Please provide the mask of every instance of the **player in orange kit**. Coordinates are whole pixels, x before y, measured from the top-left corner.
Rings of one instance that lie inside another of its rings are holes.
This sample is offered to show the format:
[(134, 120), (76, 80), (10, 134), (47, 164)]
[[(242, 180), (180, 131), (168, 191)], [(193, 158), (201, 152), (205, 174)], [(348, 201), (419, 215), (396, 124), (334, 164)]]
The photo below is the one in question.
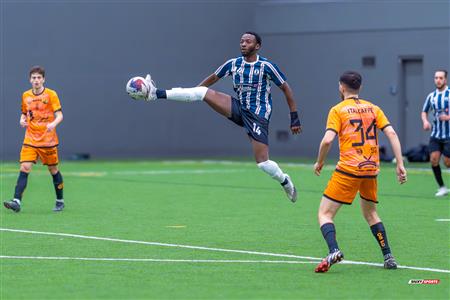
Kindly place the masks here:
[(377, 129), (381, 130), (387, 137), (392, 147), (397, 163), (396, 171), (399, 183), (403, 184), (406, 180), (406, 171), (403, 164), (400, 141), (382, 110), (377, 106), (365, 100), (359, 98), (359, 92), (362, 81), (361, 75), (356, 72), (348, 71), (341, 76), (339, 82), (339, 89), (342, 101), (331, 109), (328, 116), (326, 131), (320, 146), (318, 157), (314, 167), (315, 174), (319, 176), (328, 152), (335, 137), (339, 137), (340, 158), (335, 170), (323, 194), (318, 213), (320, 228), (329, 248), (329, 255), (316, 267), (315, 272), (327, 272), (332, 265), (342, 260), (344, 256), (337, 245), (335, 228), (333, 220), (342, 203), (351, 205), (358, 191), (360, 195), (362, 212), (370, 228), (382, 251), (384, 258), (384, 268), (389, 269), (397, 269), (397, 264), (391, 253), (384, 226), (376, 211), (377, 197), (377, 175), (379, 171), (379, 153)]
[(22, 195), (27, 185), (28, 177), (33, 165), (39, 158), (45, 166), (46, 164), (53, 178), (53, 182), (56, 194), (56, 203), (53, 210), (57, 212), (62, 211), (64, 207), (63, 192), (63, 179), (58, 167), (59, 162), (57, 148), (59, 142), (56, 132), (56, 127), (63, 119), (60, 102), (56, 92), (48, 88), (44, 87), (45, 77), (45, 70), (39, 66), (35, 66), (30, 69), (29, 76), (32, 89), (24, 92), (22, 98), (22, 113), (20, 119), (20, 125), (26, 129), (25, 137), (23, 143), (20, 155), (20, 172), (15, 189), (14, 197), (12, 200), (3, 202), (5, 207), (19, 213), (21, 207)]

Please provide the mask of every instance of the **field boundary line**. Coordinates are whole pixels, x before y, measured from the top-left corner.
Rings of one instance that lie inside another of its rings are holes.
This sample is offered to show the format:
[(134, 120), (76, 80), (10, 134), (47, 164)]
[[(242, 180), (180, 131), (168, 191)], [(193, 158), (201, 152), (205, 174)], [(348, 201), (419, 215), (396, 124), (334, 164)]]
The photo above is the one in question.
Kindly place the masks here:
[[(197, 246), (178, 244), (155, 242), (121, 239), (116, 238), (100, 237), (84, 235), (65, 233), (45, 232), (39, 231), (27, 230), (4, 228), (0, 228), (0, 231), (42, 235), (59, 236), (86, 239), (107, 241), (123, 243), (137, 244), (158, 246), (199, 250), (245, 254), (278, 257), (301, 259), (320, 261), (322, 258), (307, 256), (303, 256), (287, 254), (243, 250), (227, 249), (211, 247)], [(404, 266), (399, 265), (398, 268), (441, 273), (450, 273), (450, 270), (431, 268), (424, 267)], [(341, 263), (349, 264), (375, 266), (382, 267), (384, 264), (378, 263), (345, 260)]]

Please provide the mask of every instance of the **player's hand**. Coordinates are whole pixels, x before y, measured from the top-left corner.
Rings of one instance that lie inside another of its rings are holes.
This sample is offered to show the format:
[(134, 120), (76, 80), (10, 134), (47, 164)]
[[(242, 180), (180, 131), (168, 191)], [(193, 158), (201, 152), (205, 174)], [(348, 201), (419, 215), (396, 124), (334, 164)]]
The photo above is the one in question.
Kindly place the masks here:
[(21, 119), (20, 121), (20, 125), (23, 129), (24, 128), (28, 127), (28, 123), (27, 123), (26, 119)]
[(423, 128), (426, 132), (427, 131), (431, 130), (431, 124), (427, 121), (423, 123)]
[(449, 121), (450, 119), (450, 115), (442, 114), (439, 116), (439, 120), (442, 121)]
[(47, 124), (47, 131), (49, 132), (55, 129), (56, 125), (52, 122), (52, 123)]
[(397, 175), (397, 178), (400, 184), (402, 184), (406, 182), (407, 180), (407, 174), (406, 170), (403, 165), (397, 165), (396, 171)]
[(318, 176), (320, 176), (321, 171), (323, 167), (324, 163), (322, 163), (316, 162), (314, 165), (314, 173)]
[(297, 111), (293, 111), (295, 112), (290, 112), (290, 118), (291, 124), (290, 126), (292, 134), (298, 134), (302, 132), (302, 127), (300, 121), (299, 116)]

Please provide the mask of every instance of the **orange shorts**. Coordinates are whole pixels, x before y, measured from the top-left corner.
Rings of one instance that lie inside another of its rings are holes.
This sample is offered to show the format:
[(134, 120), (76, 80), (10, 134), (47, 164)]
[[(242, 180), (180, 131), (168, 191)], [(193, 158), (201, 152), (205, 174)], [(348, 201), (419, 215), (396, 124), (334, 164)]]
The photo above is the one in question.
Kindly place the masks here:
[(23, 145), (21, 150), (20, 157), (20, 163), (25, 162), (31, 162), (36, 163), (38, 158), (41, 160), (44, 165), (56, 165), (59, 163), (58, 156), (57, 147), (41, 148), (43, 147), (34, 147)]
[(353, 201), (358, 191), (360, 195), (361, 199), (373, 202), (378, 203), (377, 198), (377, 178), (375, 177), (366, 178), (360, 177), (352, 177), (351, 174), (347, 175), (340, 172), (336, 170), (332, 175), (324, 192), (323, 196), (329, 199), (340, 203), (347, 204), (352, 204)]

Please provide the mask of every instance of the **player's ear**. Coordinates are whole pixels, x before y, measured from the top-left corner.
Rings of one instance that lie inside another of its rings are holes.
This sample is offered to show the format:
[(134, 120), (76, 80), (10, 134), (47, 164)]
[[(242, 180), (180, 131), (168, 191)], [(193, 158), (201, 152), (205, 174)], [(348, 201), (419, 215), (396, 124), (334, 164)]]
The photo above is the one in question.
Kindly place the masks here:
[(256, 50), (260, 50), (261, 46), (259, 43), (257, 43), (255, 48)]

